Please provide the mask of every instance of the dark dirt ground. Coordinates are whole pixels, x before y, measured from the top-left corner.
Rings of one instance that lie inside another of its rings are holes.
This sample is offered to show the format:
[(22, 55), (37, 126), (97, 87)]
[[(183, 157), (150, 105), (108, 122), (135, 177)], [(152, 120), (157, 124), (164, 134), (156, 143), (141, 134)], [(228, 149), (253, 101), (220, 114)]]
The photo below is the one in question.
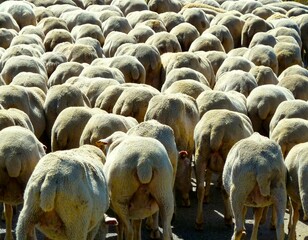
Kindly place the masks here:
[[(210, 203), (204, 205), (204, 230), (200, 232), (195, 230), (194, 227), (197, 205), (197, 199), (194, 186), (191, 195), (191, 208), (185, 208), (177, 207), (177, 213), (172, 225), (173, 237), (174, 240), (220, 240), (231, 239), (233, 228), (225, 226), (223, 215), (223, 202), (220, 190), (214, 186), (211, 186), (211, 192)], [(258, 240), (275, 240), (275, 231), (269, 229), (270, 221), (268, 216), (267, 222), (259, 227)], [(308, 222), (302, 222), (302, 212), (301, 217), (297, 225), (297, 240), (308, 240)], [(253, 221), (252, 213), (249, 209), (246, 218), (246, 223), (247, 239), (249, 239), (251, 234)], [(106, 240), (116, 240), (116, 231), (115, 227), (111, 227)], [(1, 220), (0, 229), (0, 239), (4, 239), (5, 231), (5, 222)], [(287, 227), (289, 216), (288, 212), (285, 213), (285, 239), (287, 239)], [(142, 235), (142, 239), (146, 240), (149, 239), (149, 233), (143, 226)], [(16, 223), (17, 215), (14, 216), (14, 228)], [(43, 239), (39, 233), (38, 235), (38, 240)], [(195, 185), (193, 180), (193, 186)]]

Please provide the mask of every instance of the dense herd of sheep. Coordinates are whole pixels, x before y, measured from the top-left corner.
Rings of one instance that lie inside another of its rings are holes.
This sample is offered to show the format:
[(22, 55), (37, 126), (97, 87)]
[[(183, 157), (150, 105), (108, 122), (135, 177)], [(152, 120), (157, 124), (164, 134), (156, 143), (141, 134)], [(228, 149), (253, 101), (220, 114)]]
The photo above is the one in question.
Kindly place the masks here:
[[(6, 227), (6, 240), (36, 239), (36, 229), (50, 239), (105, 239), (109, 223), (117, 224), (118, 240), (141, 240), (141, 223), (144, 218), (152, 238), (172, 239), (172, 220), (180, 206), (191, 207), (192, 176), (196, 176), (197, 207), (195, 229), (202, 230), (204, 226), (203, 203), (210, 201), (210, 187), (213, 173), (217, 175), (224, 202), (224, 218), (227, 225), (234, 224), (233, 240), (241, 239), (245, 234), (245, 215), (247, 207), (254, 207), (254, 224), (251, 239), (257, 240), (259, 224), (263, 222), (269, 206), (273, 209), (272, 223), (278, 240), (284, 239), (284, 215), (287, 207), (291, 212), (288, 239), (296, 240), (296, 225), (302, 213), (304, 221), (308, 219), (308, 188), (305, 182), (308, 178), (308, 62), (308, 6), (299, 3), (276, 0), (48, 0), (8, 1), (0, 0), (0, 200), (3, 204)], [(13, 206), (22, 204), (21, 212), (13, 213)], [(18, 214), (17, 226), (12, 225), (13, 214)], [(107, 210), (112, 211), (116, 219), (108, 217)], [(16, 237), (11, 231), (16, 228)]]

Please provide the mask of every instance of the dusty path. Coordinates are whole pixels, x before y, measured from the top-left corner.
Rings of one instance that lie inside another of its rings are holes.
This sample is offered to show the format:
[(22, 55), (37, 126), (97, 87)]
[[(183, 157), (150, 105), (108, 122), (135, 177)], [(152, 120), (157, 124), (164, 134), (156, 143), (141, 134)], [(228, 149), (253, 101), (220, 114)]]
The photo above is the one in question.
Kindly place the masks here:
[[(195, 231), (194, 226), (197, 203), (196, 194), (195, 189), (191, 194), (191, 208), (178, 208), (176, 218), (173, 223), (172, 227), (174, 240), (224, 240), (231, 239), (233, 229), (224, 225), (223, 212), (223, 204), (222, 197), (220, 193), (220, 190), (212, 186), (210, 203), (204, 205), (204, 217), (205, 221), (204, 228), (202, 232)], [(261, 225), (259, 231), (258, 240), (275, 240), (275, 231), (269, 230), (269, 218), (265, 225)], [(308, 240), (308, 222), (302, 222), (302, 216), (297, 226), (297, 240)], [(249, 240), (251, 232), (253, 221), (250, 209), (246, 221), (246, 226), (248, 238)], [(115, 228), (111, 228), (106, 240), (116, 240)], [(1, 220), (0, 239), (4, 239), (5, 227), (5, 222)], [(285, 231), (286, 235), (285, 239), (287, 239), (287, 227), (289, 215), (287, 212), (285, 218)], [(144, 240), (150, 239), (147, 231), (143, 228), (142, 236)], [(14, 218), (14, 225), (15, 227), (17, 215)], [(38, 236), (38, 240), (44, 239), (39, 235)]]

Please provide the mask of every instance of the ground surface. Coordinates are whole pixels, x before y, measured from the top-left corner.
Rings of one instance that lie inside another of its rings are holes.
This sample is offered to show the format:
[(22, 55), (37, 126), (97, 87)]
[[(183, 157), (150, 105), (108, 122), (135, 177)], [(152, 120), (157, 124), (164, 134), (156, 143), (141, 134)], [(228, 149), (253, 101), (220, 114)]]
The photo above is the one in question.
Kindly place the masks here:
[[(223, 212), (223, 204), (222, 197), (219, 189), (212, 185), (210, 203), (204, 205), (204, 218), (205, 222), (203, 231), (199, 232), (194, 229), (194, 225), (196, 213), (197, 201), (195, 189), (191, 194), (191, 208), (177, 208), (177, 214), (172, 226), (173, 236), (173, 240), (223, 240), (231, 239), (233, 229), (224, 225)], [(260, 226), (258, 240), (275, 240), (275, 231), (270, 230), (269, 225), (269, 219), (265, 224)], [(302, 222), (302, 216), (297, 226), (297, 240), (308, 240), (308, 222)], [(246, 221), (247, 239), (249, 239), (251, 233), (253, 221), (251, 211), (248, 211)], [(111, 228), (106, 240), (117, 240), (115, 228)], [(5, 229), (5, 224), (2, 220), (1, 225), (0, 239), (4, 239)], [(289, 215), (287, 212), (285, 215), (285, 232), (286, 234), (285, 239), (287, 239), (287, 226)], [(145, 240), (149, 239), (149, 233), (144, 228), (142, 235), (142, 239)], [(17, 216), (13, 218), (15, 223)], [(44, 239), (39, 235), (38, 235), (39, 239)]]

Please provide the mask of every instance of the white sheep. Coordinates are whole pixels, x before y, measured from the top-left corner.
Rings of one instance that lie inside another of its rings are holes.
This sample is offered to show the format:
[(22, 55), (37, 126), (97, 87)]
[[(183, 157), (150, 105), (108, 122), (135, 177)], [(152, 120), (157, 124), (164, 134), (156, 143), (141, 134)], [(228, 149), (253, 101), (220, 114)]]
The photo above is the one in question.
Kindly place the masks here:
[(276, 237), (280, 240), (284, 240), (284, 216), (287, 202), (286, 181), (286, 169), (281, 150), (278, 144), (268, 138), (263, 136), (258, 133), (255, 133), (249, 137), (238, 141), (230, 150), (224, 166), (222, 179), (225, 192), (225, 198), (229, 199), (235, 222), (234, 232), (232, 238), (234, 240), (241, 239), (242, 236), (246, 234), (244, 225), (245, 219), (246, 207), (254, 207), (254, 224), (251, 239), (253, 240), (257, 239), (258, 227), (262, 216), (263, 208), (273, 204), (273, 209), (276, 213), (277, 218), (276, 225)]
[[(136, 136), (151, 137), (160, 141), (165, 147), (169, 157), (171, 163), (173, 168), (173, 181), (172, 185), (174, 186), (174, 182), (177, 181), (180, 185), (182, 179), (186, 177), (184, 176), (185, 172), (185, 158), (179, 157), (185, 153), (179, 153), (176, 146), (174, 134), (172, 128), (167, 125), (161, 123), (154, 119), (151, 120), (145, 121), (129, 129), (127, 132), (128, 135)], [(153, 230), (151, 233), (151, 238), (159, 238), (158, 223), (158, 214), (153, 216), (154, 222), (151, 222), (151, 218), (147, 219), (147, 226)], [(179, 169), (179, 171), (176, 170)]]
[[(253, 133), (252, 125), (250, 119), (245, 114), (225, 109), (213, 109), (205, 113), (197, 124), (194, 130), (195, 154), (195, 165), (197, 185), (197, 192), (198, 204), (196, 220), (196, 229), (200, 231), (203, 227), (203, 201), (208, 202), (209, 196), (210, 185), (212, 173), (222, 174), (225, 160), (232, 146), (238, 141), (249, 136)], [(225, 207), (225, 223), (229, 225), (232, 221), (230, 212)], [(223, 205), (228, 206), (226, 200)], [(203, 186), (206, 181), (206, 187)]]
[(28, 182), (24, 196), (24, 205), (18, 219), (16, 231), (18, 240), (29, 239), (33, 239), (35, 227), (50, 239), (93, 239), (99, 229), (109, 205), (109, 201), (107, 185), (103, 170), (103, 165), (105, 157), (102, 151), (96, 147), (91, 145), (84, 145), (78, 148), (53, 152), (46, 155), (39, 161)]
[(290, 214), (289, 225), (289, 239), (296, 240), (296, 225), (299, 219), (299, 211), (300, 207), (302, 207), (304, 214), (303, 218), (306, 222), (308, 219), (308, 186), (305, 181), (308, 179), (308, 142), (298, 144), (291, 149), (288, 155), (285, 160), (285, 164), (287, 168), (289, 177), (287, 183), (287, 193), (290, 198), (291, 202), (292, 210)]
[(199, 113), (195, 99), (185, 94), (179, 93), (175, 93), (173, 94), (159, 94), (151, 98), (149, 102), (147, 111), (145, 115), (144, 120), (154, 119), (169, 126), (173, 129), (177, 148), (179, 152), (182, 151), (186, 151), (187, 155), (187, 159), (181, 164), (183, 172), (180, 181), (175, 181), (175, 189), (180, 192), (182, 200), (182, 205), (188, 207), (190, 206), (189, 194), (191, 190), (191, 163), (194, 152), (194, 145), (193, 132), (195, 126), (199, 120)]
[(6, 240), (13, 240), (12, 229), (13, 205), (17, 205), (23, 203), (23, 196), (27, 182), (35, 167), (38, 162), (45, 154), (44, 145), (39, 141), (31, 130), (20, 126), (10, 126), (0, 130), (0, 169), (0, 201), (4, 203), (6, 224)]
[(308, 120), (308, 102), (303, 100), (297, 99), (293, 99), (295, 100), (284, 101), (279, 104), (274, 113), (270, 122), (269, 127), (269, 134), (271, 135), (272, 132), (280, 120), (287, 118), (302, 118)]
[(291, 149), (297, 144), (308, 141), (308, 120), (307, 120), (300, 118), (287, 118), (280, 120), (276, 126), (273, 130), (269, 137), (280, 145), (283, 156), (286, 157)]
[(172, 187), (173, 173), (173, 169), (166, 150), (164, 146), (157, 140), (149, 137), (133, 136), (128, 135), (122, 132), (116, 132), (107, 138), (99, 140), (98, 142), (108, 144), (106, 160), (104, 167), (104, 171), (108, 185), (111, 204), (111, 209), (116, 213), (119, 222), (118, 235), (118, 240), (123, 239), (123, 232), (125, 229), (125, 240), (141, 240), (141, 220), (147, 217), (151, 216), (159, 210), (160, 214), (163, 231), (163, 239), (166, 240), (172, 239), (171, 221), (174, 209), (174, 201)]

